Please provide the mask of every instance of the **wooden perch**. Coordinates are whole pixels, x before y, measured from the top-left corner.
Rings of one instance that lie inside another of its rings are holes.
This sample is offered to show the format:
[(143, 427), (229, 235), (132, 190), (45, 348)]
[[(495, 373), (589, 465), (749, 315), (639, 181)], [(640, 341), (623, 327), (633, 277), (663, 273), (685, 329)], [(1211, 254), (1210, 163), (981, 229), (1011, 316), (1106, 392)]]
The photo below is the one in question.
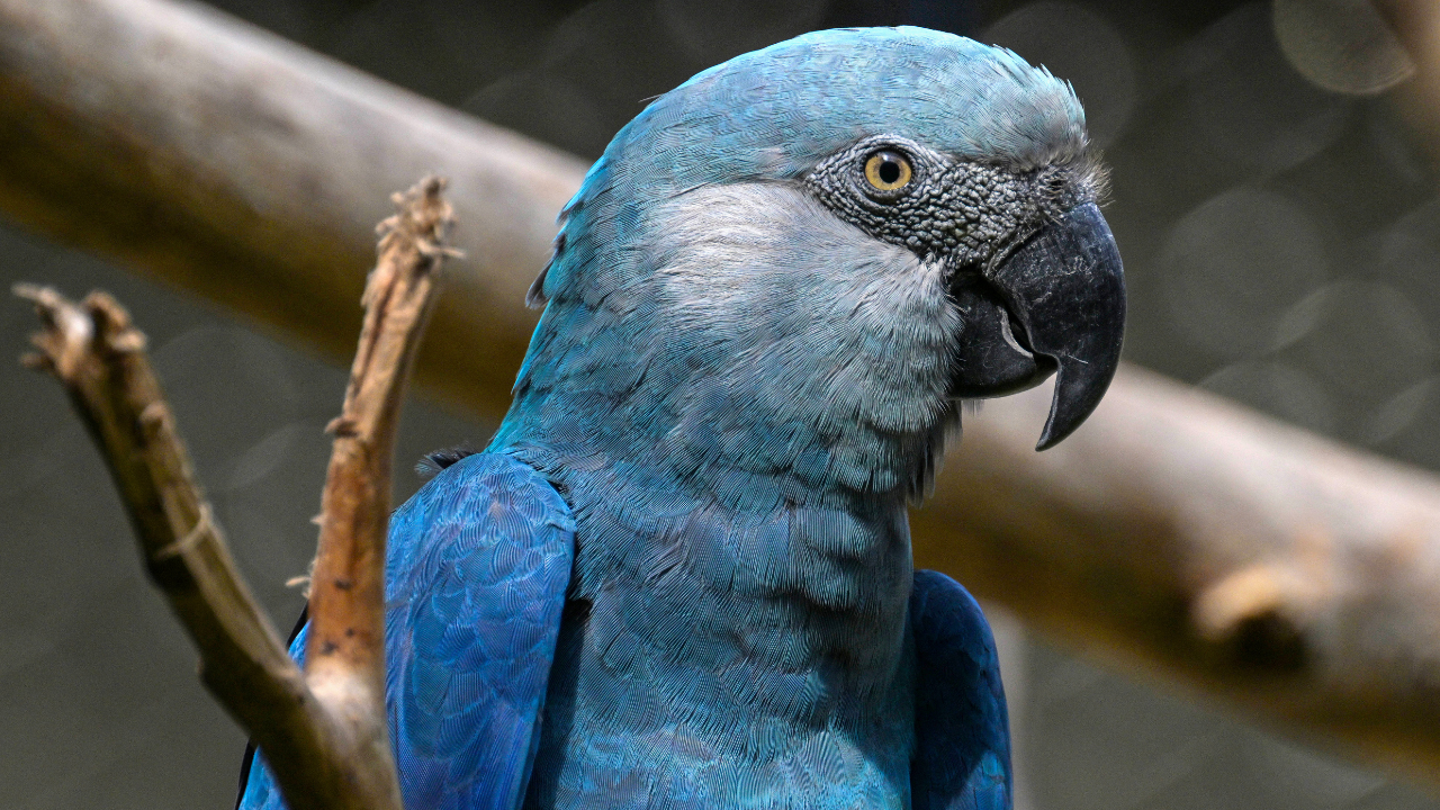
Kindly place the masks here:
[(53, 373), (63, 385), (107, 462), (135, 529), (151, 577), (201, 651), (201, 679), (264, 751), (291, 809), (402, 810), (389, 741), (384, 700), (384, 564), (389, 505), (391, 449), (404, 385), (429, 308), (439, 260), (452, 252), (442, 245), (453, 215), (440, 195), (444, 182), (432, 176), (406, 195), (394, 195), (400, 213), (383, 223), (379, 260), (366, 288), (364, 326), (341, 416), (331, 424), (337, 438), (323, 497), (319, 547), (312, 585), (306, 671), (302, 675), (238, 572), (197, 482), (157, 379), (144, 352), (145, 340), (116, 301), (98, 292), (76, 305), (50, 289), (21, 284), (15, 292), (35, 302), (44, 329), (32, 339), (39, 352), (24, 358), (27, 365)]
[[(1044, 396), (996, 402), (970, 424), (930, 503), (913, 514), (917, 562), (945, 570), (1059, 638), (1135, 669), (1175, 676), (1275, 720), (1437, 780), (1440, 766), (1440, 481), (1435, 476), (1355, 451), (1127, 366), (1092, 420), (1058, 448), (1039, 455), (1032, 448), (1043, 422)], [(204, 8), (153, 0), (0, 0), (0, 212), (44, 233), (114, 257), (154, 277), (191, 289), (333, 353), (355, 332), (347, 307), (359, 290), (346, 273), (366, 249), (376, 190), (400, 186), (422, 166), (449, 174), (467, 235), (456, 246), (496, 245), (457, 266), (416, 371), (425, 388), (492, 418), (502, 412), (533, 321), (521, 306), (525, 288), (547, 259), (555, 214), (583, 176), (580, 162), (388, 86)]]

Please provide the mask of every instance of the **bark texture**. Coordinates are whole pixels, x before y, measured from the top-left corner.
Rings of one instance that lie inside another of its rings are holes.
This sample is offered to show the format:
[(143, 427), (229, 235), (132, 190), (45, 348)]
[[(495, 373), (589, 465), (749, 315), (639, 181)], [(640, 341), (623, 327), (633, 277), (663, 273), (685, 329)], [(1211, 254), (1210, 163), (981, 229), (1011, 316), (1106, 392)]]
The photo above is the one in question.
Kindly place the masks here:
[(432, 176), (404, 195), (393, 197), (400, 213), (382, 223), (379, 259), (366, 287), (364, 325), (341, 415), (330, 426), (336, 437), (322, 502), (318, 551), (311, 586), (306, 668), (302, 674), (240, 575), (194, 475), (170, 409), (144, 350), (145, 340), (122, 307), (105, 293), (93, 293), (77, 305), (48, 288), (21, 286), (15, 292), (33, 301), (43, 326), (25, 363), (53, 374), (65, 388), (113, 474), (152, 579), (200, 650), (202, 680), (262, 750), (291, 808), (302, 810), (403, 810), (390, 742), (384, 691), (384, 577), (392, 447), (405, 385), (433, 298), (436, 269), (451, 250), (443, 245), (454, 215), (440, 194), (445, 182)]

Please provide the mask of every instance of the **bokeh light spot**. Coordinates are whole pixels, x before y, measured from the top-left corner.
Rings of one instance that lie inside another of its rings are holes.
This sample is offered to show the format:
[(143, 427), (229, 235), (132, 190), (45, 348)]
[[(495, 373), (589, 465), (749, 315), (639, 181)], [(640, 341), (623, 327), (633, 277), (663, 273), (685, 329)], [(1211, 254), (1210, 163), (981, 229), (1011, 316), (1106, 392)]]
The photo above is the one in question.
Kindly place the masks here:
[(1175, 328), (1190, 341), (1220, 355), (1237, 359), (1269, 348), (1287, 310), (1325, 281), (1326, 264), (1321, 235), (1312, 217), (1282, 195), (1243, 186), (1218, 195), (1181, 218), (1166, 239), (1161, 258), (1169, 307)]
[(1252, 3), (1235, 10), (1203, 31), (1186, 46), (1181, 57), (1188, 87), (1181, 95), (1185, 124), (1194, 145), (1207, 151), (1221, 161), (1248, 172), (1269, 176), (1293, 167), (1320, 153), (1341, 135), (1351, 103), (1346, 97), (1324, 92), (1302, 78), (1289, 65), (1276, 42), (1265, 3)]
[(1335, 404), (1326, 389), (1305, 372), (1281, 363), (1266, 361), (1248, 361), (1228, 365), (1200, 382), (1200, 387), (1213, 393), (1239, 401), (1276, 417), (1315, 431), (1326, 432), (1334, 430), (1337, 423)]
[(1314, 328), (1302, 343), (1310, 368), (1330, 385), (1358, 400), (1388, 398), (1431, 374), (1434, 345), (1426, 322), (1413, 303), (1392, 286), (1374, 282), (1340, 281), (1326, 288), (1323, 294), (1323, 309)]
[(1383, 92), (1414, 74), (1416, 67), (1383, 19), (1368, 0), (1274, 0), (1273, 17), (1276, 37), (1286, 58), (1301, 75), (1320, 87), (1338, 93), (1365, 95)]
[(1010, 48), (1033, 64), (1043, 65), (1056, 75), (1072, 83), (1085, 108), (1091, 142), (1102, 148), (1113, 142), (1124, 129), (1134, 108), (1136, 99), (1136, 81), (1129, 48), (1119, 31), (1101, 15), (1077, 3), (1045, 1), (1030, 4), (1002, 18), (981, 35), (981, 41)]

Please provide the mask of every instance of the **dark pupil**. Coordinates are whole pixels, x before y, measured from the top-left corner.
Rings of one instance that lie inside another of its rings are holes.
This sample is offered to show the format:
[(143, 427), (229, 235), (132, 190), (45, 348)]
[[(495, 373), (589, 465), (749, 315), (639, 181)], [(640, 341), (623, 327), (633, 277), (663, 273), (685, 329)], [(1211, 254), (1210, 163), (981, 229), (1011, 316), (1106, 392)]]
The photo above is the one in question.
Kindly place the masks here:
[(878, 174), (880, 178), (884, 183), (889, 184), (895, 183), (899, 178), (901, 174), (901, 170), (899, 164), (893, 158), (883, 157), (882, 162), (878, 170)]

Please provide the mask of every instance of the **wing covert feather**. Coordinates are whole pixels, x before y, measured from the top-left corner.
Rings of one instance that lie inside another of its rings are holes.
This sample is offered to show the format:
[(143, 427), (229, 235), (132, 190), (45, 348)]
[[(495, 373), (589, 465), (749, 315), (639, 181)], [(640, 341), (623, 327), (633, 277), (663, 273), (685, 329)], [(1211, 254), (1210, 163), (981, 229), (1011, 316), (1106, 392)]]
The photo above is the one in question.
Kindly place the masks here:
[[(419, 810), (516, 810), (523, 799), (539, 738), (542, 710), (573, 558), (574, 522), (568, 506), (549, 483), (528, 466), (502, 453), (470, 454), (444, 470), (392, 515), (387, 556), (387, 704), (405, 806)], [(280, 810), (284, 807), (267, 768), (255, 768), (240, 802), (242, 810)], [(305, 638), (303, 630), (291, 646), (291, 655), (302, 661)]]
[(1008, 714), (993, 636), (978, 604), (962, 586), (939, 572), (922, 570), (915, 572), (915, 585), (911, 599), (911, 626), (916, 645), (916, 752), (912, 767), (912, 801), (914, 810), (1009, 810), (1013, 806)]

